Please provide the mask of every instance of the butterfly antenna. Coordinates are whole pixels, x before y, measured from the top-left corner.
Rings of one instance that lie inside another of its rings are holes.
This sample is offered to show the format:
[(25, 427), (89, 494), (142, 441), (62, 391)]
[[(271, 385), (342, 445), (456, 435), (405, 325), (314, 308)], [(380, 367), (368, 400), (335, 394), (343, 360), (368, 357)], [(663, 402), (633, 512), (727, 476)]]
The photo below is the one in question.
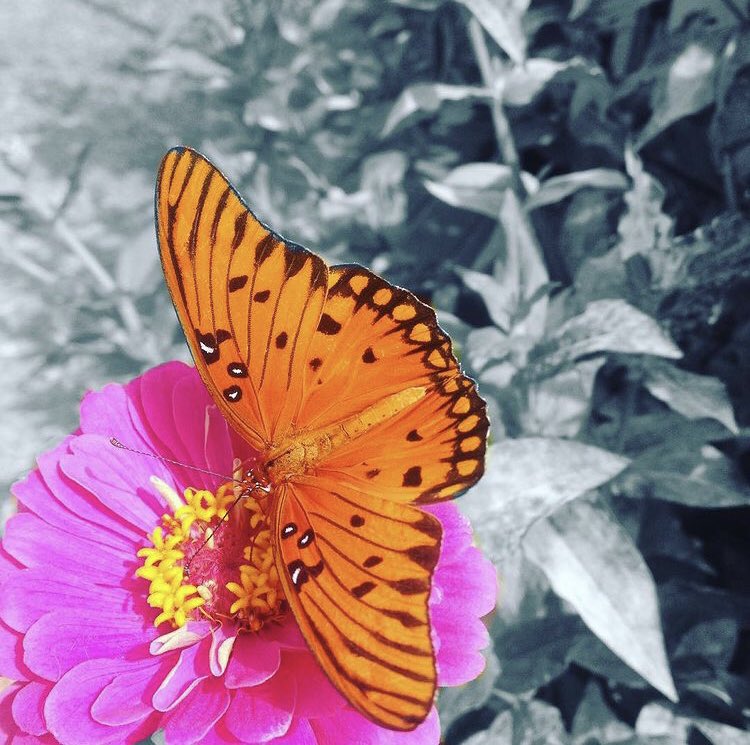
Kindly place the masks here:
[(112, 446), (136, 454), (152, 458), (207, 474), (220, 477), (220, 478), (237, 483), (241, 483), (241, 479), (216, 472), (162, 456), (153, 453), (137, 450), (125, 445), (116, 438), (112, 437), (108, 440)]
[(243, 497), (247, 496), (246, 492), (242, 491), (235, 498), (219, 521), (210, 531), (203, 542), (193, 554), (184, 566), (185, 577), (189, 578), (190, 574), (190, 565), (197, 555), (211, 540), (218, 531), (230, 514), (231, 512)]

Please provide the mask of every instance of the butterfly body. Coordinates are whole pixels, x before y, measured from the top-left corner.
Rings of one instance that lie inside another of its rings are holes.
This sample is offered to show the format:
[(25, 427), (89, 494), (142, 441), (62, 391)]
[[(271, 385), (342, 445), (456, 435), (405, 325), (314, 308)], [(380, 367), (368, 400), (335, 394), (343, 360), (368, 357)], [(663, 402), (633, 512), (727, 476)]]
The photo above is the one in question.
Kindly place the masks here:
[(215, 402), (229, 422), (257, 453), (248, 481), (269, 489), (264, 500), (278, 574), (290, 607), (307, 642), (328, 677), (353, 706), (378, 724), (396, 730), (414, 730), (432, 708), (438, 675), (429, 620), (430, 583), (440, 554), (442, 524), (418, 506), (453, 498), (481, 477), (488, 429), (485, 406), (472, 381), (461, 373), (446, 335), (438, 328), (434, 311), (407, 292), (358, 265), (329, 266), (317, 255), (280, 237), (256, 219), (221, 173), (196, 151), (178, 147), (166, 155), (159, 174), (156, 197), (157, 227), (164, 274), (196, 365)]

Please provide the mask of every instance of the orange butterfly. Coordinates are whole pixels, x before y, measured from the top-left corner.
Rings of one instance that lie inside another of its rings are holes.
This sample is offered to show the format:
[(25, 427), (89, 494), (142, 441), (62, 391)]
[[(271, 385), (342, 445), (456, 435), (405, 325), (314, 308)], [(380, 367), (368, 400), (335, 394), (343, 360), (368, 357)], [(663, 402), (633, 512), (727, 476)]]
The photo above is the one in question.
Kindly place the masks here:
[(211, 395), (231, 425), (260, 453), (261, 475), (271, 488), (267, 504), (276, 564), (286, 597), (306, 640), (328, 677), (353, 706), (376, 723), (395, 730), (413, 730), (430, 712), (436, 690), (436, 662), (430, 634), (428, 603), (432, 575), (439, 556), (442, 530), (439, 520), (413, 506), (450, 499), (477, 481), (482, 474), (488, 424), (484, 404), (471, 380), (460, 373), (447, 336), (439, 329), (434, 312), (410, 294), (357, 265), (327, 266), (320, 257), (274, 233), (256, 218), (221, 173), (198, 152), (176, 147), (165, 156), (158, 177), (156, 199), (159, 246), (167, 283), (197, 367)]

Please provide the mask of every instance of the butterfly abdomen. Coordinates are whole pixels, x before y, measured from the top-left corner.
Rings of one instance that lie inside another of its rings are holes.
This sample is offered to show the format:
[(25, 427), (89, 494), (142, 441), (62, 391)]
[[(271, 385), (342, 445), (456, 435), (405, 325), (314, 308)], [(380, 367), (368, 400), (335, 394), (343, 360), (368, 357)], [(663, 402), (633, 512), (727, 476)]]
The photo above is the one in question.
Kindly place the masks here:
[(361, 435), (376, 425), (385, 422), (403, 411), (424, 397), (427, 391), (424, 386), (415, 386), (388, 396), (369, 407), (362, 412), (343, 421), (322, 429), (302, 433), (276, 450), (270, 457), (266, 465), (273, 480), (275, 475), (283, 475), (288, 481), (290, 477), (307, 473), (341, 446)]

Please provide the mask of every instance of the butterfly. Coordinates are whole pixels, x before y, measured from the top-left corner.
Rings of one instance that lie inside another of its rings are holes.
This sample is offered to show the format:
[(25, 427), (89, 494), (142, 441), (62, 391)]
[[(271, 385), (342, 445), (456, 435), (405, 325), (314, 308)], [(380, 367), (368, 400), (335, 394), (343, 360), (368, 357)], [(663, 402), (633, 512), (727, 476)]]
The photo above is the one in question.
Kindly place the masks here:
[(432, 576), (441, 550), (441, 522), (417, 506), (449, 500), (476, 482), (483, 472), (488, 424), (485, 408), (472, 380), (461, 373), (449, 340), (437, 324), (434, 311), (411, 294), (356, 264), (329, 266), (319, 256), (273, 232), (257, 219), (220, 171), (198, 152), (179, 146), (166, 154), (157, 177), (156, 202), (158, 240), (166, 281), (197, 368), (211, 396), (228, 421), (258, 454), (259, 467), (270, 488), (268, 514), (277, 570), (290, 607), (310, 649), (333, 684), (356, 709), (376, 723), (394, 730), (412, 730), (425, 719), (434, 702), (437, 672), (428, 608)]

